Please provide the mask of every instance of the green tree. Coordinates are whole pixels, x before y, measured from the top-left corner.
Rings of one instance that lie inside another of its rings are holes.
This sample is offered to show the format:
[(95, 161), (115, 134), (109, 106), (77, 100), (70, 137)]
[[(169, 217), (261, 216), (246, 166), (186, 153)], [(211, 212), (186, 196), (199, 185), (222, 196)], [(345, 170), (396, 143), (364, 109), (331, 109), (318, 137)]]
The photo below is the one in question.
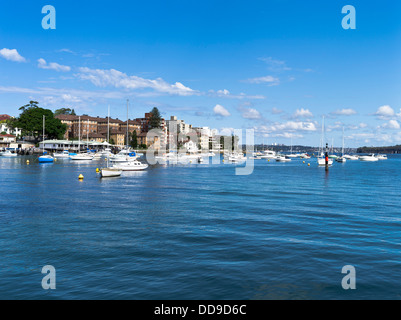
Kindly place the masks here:
[(130, 144), (133, 149), (137, 149), (138, 148), (137, 133), (135, 129), (132, 134), (131, 144)]
[(67, 126), (58, 119), (54, 118), (54, 113), (50, 110), (41, 108), (38, 106), (38, 102), (32, 101), (27, 105), (21, 107), (22, 112), (18, 118), (14, 119), (13, 124), (14, 127), (19, 127), (22, 131), (22, 135), (32, 135), (35, 139), (35, 141), (39, 141), (39, 137), (42, 135), (43, 127), (43, 116), (45, 116), (45, 135), (47, 135), (48, 139), (61, 139), (67, 130)]
[(159, 111), (157, 107), (154, 107), (150, 113), (151, 113), (151, 115), (149, 121), (149, 128), (152, 129), (157, 129), (161, 128), (161, 123), (162, 119)]
[(19, 110), (24, 111), (28, 108), (38, 108), (38, 104), (40, 104), (36, 101), (30, 101), (28, 104), (20, 107)]
[[(55, 110), (54, 115), (54, 116), (61, 115), (72, 115), (73, 110), (72, 110), (69, 108), (63, 108)], [(75, 112), (74, 113), (75, 115)]]

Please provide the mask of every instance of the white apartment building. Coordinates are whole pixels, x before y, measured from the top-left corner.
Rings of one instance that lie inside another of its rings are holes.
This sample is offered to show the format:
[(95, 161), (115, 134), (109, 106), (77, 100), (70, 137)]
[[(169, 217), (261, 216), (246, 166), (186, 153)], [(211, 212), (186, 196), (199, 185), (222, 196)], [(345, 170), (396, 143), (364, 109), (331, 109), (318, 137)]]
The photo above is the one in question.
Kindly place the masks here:
[(9, 128), (7, 124), (5, 123), (0, 123), (0, 133), (4, 132), (8, 135), (21, 136), (21, 130), (17, 128), (13, 129)]

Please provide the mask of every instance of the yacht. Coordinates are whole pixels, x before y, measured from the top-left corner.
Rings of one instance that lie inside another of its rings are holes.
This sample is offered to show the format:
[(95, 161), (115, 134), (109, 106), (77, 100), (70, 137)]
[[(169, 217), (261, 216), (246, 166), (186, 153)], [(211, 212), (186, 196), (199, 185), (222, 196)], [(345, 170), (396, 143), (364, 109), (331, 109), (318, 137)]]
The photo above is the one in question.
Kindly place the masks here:
[(346, 163), (347, 159), (344, 156), (344, 126), (343, 129), (342, 144), (342, 153), (341, 157), (336, 158), (336, 161), (340, 163)]
[(99, 154), (104, 157), (112, 156), (112, 150), (110, 148), (106, 148)]
[[(320, 167), (326, 166), (326, 158), (324, 152), (323, 153), (324, 147), (324, 121), (325, 119), (323, 115), (322, 126), (322, 132), (319, 150), (319, 154), (317, 158), (318, 164)], [(330, 166), (334, 165), (333, 164), (333, 158), (327, 157), (327, 164)]]
[(136, 160), (132, 161), (123, 163), (119, 163), (112, 166), (111, 169), (115, 169), (123, 171), (139, 171), (144, 170), (148, 168), (148, 164), (141, 163), (140, 161)]
[(137, 158), (136, 153), (128, 150), (129, 149), (125, 149), (121, 151), (116, 155), (110, 156), (109, 158), (111, 162), (125, 163), (128, 162), (135, 161)]
[(39, 163), (52, 163), (54, 162), (54, 158), (52, 156), (48, 155), (46, 151), (44, 149), (44, 145), (45, 145), (44, 141), (45, 133), (45, 115), (43, 115), (43, 140), (42, 145), (43, 143), (43, 150), (42, 148), (43, 155), (38, 158)]
[(262, 159), (275, 159), (277, 155), (275, 151), (271, 150), (267, 150), (263, 151), (263, 152), (261, 156)]
[(355, 155), (344, 155), (343, 158), (345, 158), (345, 159), (354, 161), (359, 160), (359, 157)]
[(255, 153), (254, 151), (250, 157), (250, 159), (258, 160), (262, 159), (260, 154), (259, 153)]
[(360, 161), (369, 162), (376, 162), (380, 160), (373, 154), (369, 154), (371, 155), (360, 156), (359, 159)]
[(280, 155), (278, 156), (274, 159), (278, 162), (290, 162), (292, 161), (291, 158), (290, 158), (287, 156)]
[(18, 155), (17, 153), (13, 153), (9, 150), (5, 150), (7, 151), (1, 153), (0, 155), (4, 157), (17, 157)]
[(377, 157), (379, 160), (388, 160), (387, 155), (382, 154), (378, 154)]
[(338, 157), (336, 160), (337, 162), (342, 163), (346, 163), (347, 161), (347, 159), (343, 157)]
[(243, 162), (247, 160), (246, 155), (245, 157), (243, 153), (233, 153), (229, 154), (226, 154), (225, 157), (229, 162), (237, 163), (238, 162)]
[(70, 159), (76, 161), (90, 161), (94, 159), (94, 156), (92, 154), (86, 153), (78, 153), (80, 154), (72, 155), (71, 154)]
[(300, 158), (303, 159), (309, 159), (312, 157), (306, 153), (304, 153), (300, 155)]
[(64, 150), (63, 152), (58, 153), (54, 153), (53, 156), (54, 158), (61, 159), (69, 159), (72, 154), (70, 154), (68, 150)]
[[(318, 158), (318, 165), (320, 166), (324, 166), (326, 165), (326, 161), (324, 156), (322, 156)], [(333, 165), (333, 160), (332, 158), (328, 158), (328, 165), (331, 166)]]
[(293, 154), (293, 149), (292, 136), (291, 139), (291, 147), (290, 154), (285, 156), (288, 158), (296, 158), (300, 156), (300, 154)]

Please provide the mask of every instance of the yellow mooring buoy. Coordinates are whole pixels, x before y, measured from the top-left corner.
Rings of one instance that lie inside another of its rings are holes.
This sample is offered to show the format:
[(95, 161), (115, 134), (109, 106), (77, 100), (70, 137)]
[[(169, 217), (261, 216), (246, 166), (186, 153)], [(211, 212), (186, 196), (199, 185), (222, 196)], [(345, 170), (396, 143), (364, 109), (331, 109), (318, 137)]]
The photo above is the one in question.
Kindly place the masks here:
[(96, 173), (99, 173), (100, 172), (99, 168), (96, 168)]
[(81, 173), (78, 178), (79, 180), (83, 180), (84, 178), (84, 177)]
[(31, 161), (27, 160), (26, 163), (28, 165), (31, 163), (29, 162)]

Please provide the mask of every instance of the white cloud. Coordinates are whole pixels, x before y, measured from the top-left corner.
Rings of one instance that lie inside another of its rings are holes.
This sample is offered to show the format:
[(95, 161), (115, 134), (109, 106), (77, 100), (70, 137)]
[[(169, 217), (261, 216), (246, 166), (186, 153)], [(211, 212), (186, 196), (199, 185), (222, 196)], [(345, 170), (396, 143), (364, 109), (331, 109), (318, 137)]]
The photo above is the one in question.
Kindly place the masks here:
[(20, 55), (16, 49), (10, 49), (4, 48), (0, 50), (0, 56), (7, 60), (17, 62), (26, 62), (26, 59)]
[(396, 130), (400, 129), (400, 123), (399, 125), (398, 121), (394, 120), (390, 120), (389, 122), (384, 124), (382, 127), (383, 128), (388, 129), (392, 129)]
[(245, 80), (245, 82), (255, 84), (267, 84), (270, 86), (275, 86), (279, 84), (280, 82), (281, 81), (277, 78), (272, 76), (263, 76), (265, 77), (261, 77), (253, 78)]
[(36, 88), (8, 87), (0, 86), (0, 93), (23, 94), (28, 96), (33, 100), (38, 101), (46, 107), (58, 107), (65, 104), (72, 106), (77, 103), (76, 108), (82, 108), (88, 105), (95, 105), (99, 103), (104, 104), (111, 99), (115, 99), (120, 100), (126, 98), (126, 94), (116, 91), (89, 91), (66, 88), (62, 89), (48, 88)]
[[(300, 132), (311, 133), (317, 131), (316, 124), (313, 122), (290, 121), (283, 123), (276, 123), (269, 125), (265, 125), (257, 127), (254, 127), (255, 132), (266, 136), (289, 137), (293, 136), (294, 137), (300, 137)], [(298, 132), (298, 134), (295, 133)]]
[(105, 87), (110, 86), (114, 87), (134, 90), (139, 89), (151, 89), (159, 93), (174, 95), (187, 96), (198, 94), (197, 91), (185, 86), (181, 83), (177, 82), (174, 84), (170, 84), (160, 78), (154, 80), (142, 78), (137, 76), (129, 76), (124, 73), (114, 69), (107, 70), (97, 69), (92, 69), (85, 67), (79, 69), (80, 73), (75, 76), (83, 80), (88, 80), (98, 87)]
[(277, 114), (281, 114), (285, 111), (279, 109), (275, 107), (273, 107), (271, 112), (273, 113), (271, 114), (279, 115)]
[(288, 121), (288, 122), (281, 124), (277, 124), (273, 126), (272, 127), (272, 131), (284, 130), (303, 131), (315, 131), (317, 130), (315, 124), (316, 123), (310, 122), (292, 121)]
[(395, 112), (390, 106), (386, 105), (382, 106), (381, 106), (375, 114), (378, 118), (383, 119), (387, 119), (395, 116)]
[(334, 115), (340, 115), (349, 116), (357, 114), (358, 113), (354, 110), (349, 108), (350, 109), (344, 109), (338, 110), (332, 113)]
[(218, 104), (214, 107), (214, 109), (213, 110), (216, 115), (224, 117), (229, 117), (231, 115), (227, 109), (226, 109), (222, 106)]
[(289, 71), (292, 69), (288, 67), (287, 68), (285, 61), (278, 60), (274, 59), (271, 57), (267, 57), (263, 58), (260, 58), (258, 59), (266, 63), (271, 71), (280, 72), (285, 71)]
[(289, 139), (292, 138), (303, 138), (304, 136), (300, 134), (296, 134), (287, 132), (282, 133), (273, 135), (271, 136), (273, 137), (280, 137)]
[(56, 71), (67, 72), (71, 70), (71, 67), (58, 64), (59, 63), (50, 62), (52, 63), (47, 63), (44, 59), (40, 58), (39, 60), (38, 58), (38, 68), (43, 69), (53, 70)]
[(212, 90), (209, 90), (208, 92), (209, 96), (214, 97), (222, 98), (237, 99), (265, 99), (265, 97), (261, 95), (248, 95), (244, 93), (236, 94), (232, 94), (229, 90), (225, 89), (216, 91)]
[(243, 110), (242, 117), (246, 119), (251, 119), (255, 120), (257, 119), (261, 119), (262, 116), (261, 115), (256, 109), (251, 108), (247, 108)]
[(313, 116), (313, 114), (307, 109), (300, 108), (302, 109), (297, 109), (293, 116), (293, 117), (298, 118), (302, 118), (300, 117), (307, 118), (312, 118)]

